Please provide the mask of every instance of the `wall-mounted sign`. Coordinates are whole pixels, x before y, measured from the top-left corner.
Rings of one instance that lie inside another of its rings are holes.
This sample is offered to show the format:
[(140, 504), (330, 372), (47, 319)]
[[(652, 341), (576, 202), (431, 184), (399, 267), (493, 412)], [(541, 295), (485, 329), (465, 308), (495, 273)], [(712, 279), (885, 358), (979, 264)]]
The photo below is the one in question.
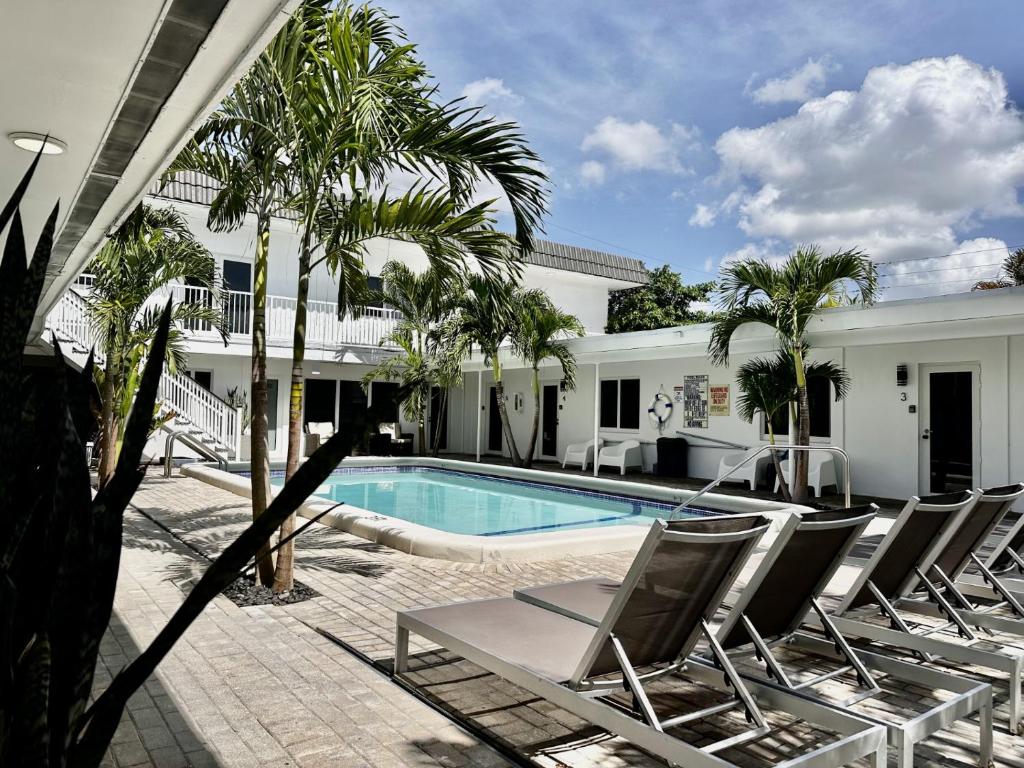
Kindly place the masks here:
[(708, 375), (684, 375), (683, 380), (683, 414), (684, 428), (695, 428), (704, 429), (708, 428)]
[(730, 389), (729, 385), (710, 386), (710, 406), (709, 411), (711, 416), (728, 416), (730, 413)]

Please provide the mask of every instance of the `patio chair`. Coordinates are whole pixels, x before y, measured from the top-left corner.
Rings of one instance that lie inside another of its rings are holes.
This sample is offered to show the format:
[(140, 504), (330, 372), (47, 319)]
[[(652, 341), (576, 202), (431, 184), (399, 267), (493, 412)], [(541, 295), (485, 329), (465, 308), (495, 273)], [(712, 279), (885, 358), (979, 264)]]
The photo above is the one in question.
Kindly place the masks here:
[[(742, 658), (749, 664), (740, 671), (753, 667), (767, 681), (886, 726), (890, 745), (897, 749), (897, 766), (913, 766), (914, 745), (955, 722), (979, 712), (980, 766), (988, 766), (992, 759), (992, 690), (990, 685), (863, 650), (855, 650), (831, 620), (818, 600), (877, 510), (874, 504), (850, 509), (791, 515), (722, 623), (716, 637), (731, 658)], [(882, 685), (899, 696), (909, 685), (949, 693), (929, 698), (907, 715), (888, 714), (874, 702), (883, 691)], [(824, 630), (824, 637), (803, 632), (808, 611), (813, 611)], [(826, 689), (842, 682), (850, 678), (853, 695), (840, 701)], [(822, 659), (838, 662), (839, 666), (822, 672)], [(780, 649), (787, 651), (785, 663), (775, 653)]]
[[(959, 616), (969, 625), (986, 627), (1024, 636), (1024, 596), (1019, 591), (1015, 592), (1012, 584), (994, 573), (982, 562), (978, 552), (1016, 500), (1024, 496), (1024, 483), (977, 491), (974, 506), (954, 534), (945, 538), (935, 554), (929, 567), (915, 586), (919, 594), (923, 591), (929, 595), (937, 589), (945, 590)], [(920, 607), (921, 599), (913, 602), (909, 598), (904, 601), (909, 608)], [(969, 597), (995, 602), (978, 603)], [(967, 574), (967, 568), (974, 568), (978, 574)]]
[(620, 475), (624, 475), (629, 467), (643, 467), (640, 441), (633, 439), (628, 439), (620, 442), (604, 446), (599, 449), (597, 463), (598, 467), (605, 466), (619, 467)]
[(334, 435), (335, 431), (333, 422), (306, 422), (305, 427), (305, 455), (308, 457), (332, 436)]
[(396, 456), (407, 456), (412, 454), (413, 444), (413, 435), (410, 433), (402, 433), (400, 422), (387, 422), (378, 425), (378, 432), (383, 435), (388, 435), (390, 438), (389, 444), (390, 454)]
[[(814, 490), (816, 497), (821, 498), (823, 487), (838, 486), (832, 454), (824, 451), (815, 452), (811, 450), (808, 454), (808, 486)], [(792, 468), (792, 459), (787, 459), (780, 462), (780, 468), (783, 476), (788, 484), (791, 484)], [(780, 483), (777, 477), (774, 489), (777, 493), (780, 488)]]
[[(409, 632), (436, 643), (515, 685), (668, 761), (693, 768), (721, 768), (731, 765), (715, 753), (763, 738), (773, 732), (760, 707), (769, 705), (842, 734), (835, 742), (821, 744), (792, 761), (808, 766), (833, 766), (871, 755), (878, 768), (885, 764), (884, 728), (785, 691), (742, 680), (718, 644), (707, 623), (770, 523), (758, 514), (654, 523), (621, 586), (617, 586), (600, 620), (574, 618), (513, 598), (488, 599), (402, 612), (397, 615), (395, 675), (407, 673)], [(652, 681), (680, 676), (727, 693), (729, 700), (665, 717), (655, 711), (647, 688)], [(699, 748), (666, 732), (672, 727), (701, 720), (740, 707), (751, 724), (746, 730)], [(716, 666), (689, 656), (702, 634), (712, 646)], [(626, 692), (632, 696), (632, 711), (609, 697)]]
[[(1018, 624), (996, 616), (955, 608), (951, 601), (958, 601), (956, 591), (940, 590), (942, 568), (933, 569), (940, 559), (952, 558), (962, 537), (966, 539), (978, 523), (993, 516), (991, 499), (979, 511), (977, 505), (982, 492), (965, 492), (910, 499), (829, 619), (846, 636), (861, 638), (892, 647), (906, 649), (926, 662), (943, 661), (980, 666), (1006, 676), (1009, 689), (1009, 731), (1018, 732), (1022, 716), (1021, 686), (1024, 675), (1024, 649), (980, 639), (972, 632), (971, 625), (1020, 632)], [(878, 610), (889, 625), (875, 621)], [(930, 600), (918, 597), (914, 591), (920, 588)], [(813, 614), (808, 620), (813, 624), (824, 626)], [(942, 620), (937, 624), (926, 621), (928, 617)], [(976, 523), (964, 525), (976, 515)]]
[[(562, 464), (563, 469), (570, 463), (580, 463), (583, 471), (586, 471), (589, 463), (593, 460), (595, 441), (592, 439), (585, 442), (570, 444), (566, 448)], [(597, 446), (599, 450), (603, 444), (603, 440), (597, 439)]]
[(733, 452), (725, 455), (721, 458), (717, 477), (726, 481), (747, 482), (751, 491), (757, 490), (757, 485), (765, 478), (767, 468), (772, 462), (770, 455), (763, 455), (738, 469), (734, 469), (748, 456), (748, 452)]
[[(809, 698), (823, 705), (847, 711), (886, 727), (890, 744), (896, 747), (900, 766), (912, 766), (914, 744), (956, 721), (980, 712), (980, 765), (987, 766), (992, 756), (992, 694), (990, 685), (853, 648), (830, 620), (818, 598), (876, 512), (875, 504), (849, 509), (789, 515), (760, 564), (725, 617), (715, 636), (730, 658), (741, 658), (758, 668), (763, 662), (765, 671), (754, 679)], [(614, 581), (601, 578), (516, 590), (515, 598), (563, 615), (592, 622), (608, 609), (620, 585)], [(888, 683), (895, 683), (897, 696), (907, 684), (949, 692), (940, 702), (901, 721), (895, 715), (882, 717), (869, 700), (882, 692), (871, 670), (881, 673)], [(840, 667), (794, 682), (772, 650), (783, 646), (789, 651), (816, 658), (814, 666), (821, 666), (821, 659), (840, 661)], [(815, 689), (816, 685), (833, 684), (843, 677), (851, 677), (859, 691), (848, 700), (838, 701)], [(825, 639), (802, 632), (808, 612), (813, 610), (824, 630)]]

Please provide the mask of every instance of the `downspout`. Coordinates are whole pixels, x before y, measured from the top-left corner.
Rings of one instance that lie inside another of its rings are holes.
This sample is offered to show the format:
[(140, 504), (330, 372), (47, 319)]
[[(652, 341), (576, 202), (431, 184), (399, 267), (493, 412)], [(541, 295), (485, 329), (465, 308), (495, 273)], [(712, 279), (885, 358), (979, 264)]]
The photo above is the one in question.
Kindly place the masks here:
[(594, 478), (598, 476), (599, 463), (598, 465), (599, 449), (598, 442), (599, 438), (600, 408), (600, 375), (599, 377), (600, 366), (600, 362), (595, 362), (595, 372), (594, 381), (595, 387), (593, 400), (594, 404), (593, 414), (594, 418), (593, 437), (594, 443), (593, 447), (594, 453), (594, 463), (593, 472)]
[(482, 380), (483, 370), (478, 371), (477, 404), (476, 435), (476, 462), (480, 463), (481, 457), (481, 437), (482, 405)]

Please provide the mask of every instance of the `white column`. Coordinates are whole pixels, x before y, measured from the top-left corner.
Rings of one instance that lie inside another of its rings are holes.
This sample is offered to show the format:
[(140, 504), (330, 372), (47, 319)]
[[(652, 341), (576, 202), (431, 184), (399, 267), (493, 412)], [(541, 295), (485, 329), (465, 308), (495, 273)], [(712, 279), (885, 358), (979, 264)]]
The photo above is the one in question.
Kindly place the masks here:
[(593, 471), (594, 477), (598, 477), (598, 459), (599, 449), (598, 445), (600, 420), (600, 366), (599, 362), (595, 362), (594, 391), (594, 425), (593, 429), (594, 451), (594, 464)]
[(480, 463), (481, 457), (481, 437), (482, 407), (482, 380), (483, 372), (482, 370), (478, 372), (477, 403), (476, 436), (476, 461)]

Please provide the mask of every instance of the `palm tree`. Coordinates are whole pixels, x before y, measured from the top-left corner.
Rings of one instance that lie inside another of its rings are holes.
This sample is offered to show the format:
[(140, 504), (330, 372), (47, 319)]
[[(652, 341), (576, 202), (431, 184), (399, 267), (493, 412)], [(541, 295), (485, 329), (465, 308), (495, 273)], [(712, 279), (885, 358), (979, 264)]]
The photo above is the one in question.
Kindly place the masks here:
[(484, 364), (491, 368), (503, 434), (514, 463), (519, 466), (522, 462), (509, 421), (504, 391), (503, 370), (499, 354), (500, 347), (511, 338), (516, 320), (516, 306), (540, 302), (540, 292), (517, 290), (513, 282), (472, 273), (466, 281), (466, 290), (457, 300), (455, 313), (440, 331), (445, 344), (468, 357), (474, 345), (482, 355)]
[(530, 365), (532, 370), (532, 387), (534, 402), (534, 411), (530, 436), (522, 458), (522, 466), (531, 466), (538, 436), (541, 404), (540, 365), (549, 358), (554, 358), (561, 367), (563, 380), (568, 389), (575, 389), (576, 360), (574, 355), (564, 343), (563, 338), (584, 335), (584, 329), (578, 318), (557, 308), (546, 294), (528, 292), (516, 308), (516, 317), (511, 339), (513, 352)]
[[(300, 98), (293, 103), (292, 140), (284, 151), (289, 163), (289, 205), (299, 216), (300, 245), (290, 393), (286, 477), (296, 472), (300, 459), (307, 301), (311, 270), (324, 261), (339, 280), (338, 312), (359, 308), (352, 302), (366, 278), (363, 263), (368, 240), (385, 237), (421, 244), (433, 263), (461, 263), (469, 253), (488, 273), (502, 270), (519, 248), (528, 248), (546, 203), (545, 174), (513, 124), (497, 122), (455, 102), (437, 105), (435, 85), (403, 33), (386, 13), (366, 5), (354, 8), (345, 3), (324, 16), (323, 32), (310, 47), (313, 60), (298, 75)], [(484, 179), (495, 182), (509, 201), (516, 227), (515, 239), (493, 229), (490, 200), (472, 205), (474, 191)], [(293, 546), (290, 542), (280, 549), (273, 589), (282, 592), (290, 588)], [(388, 179), (401, 172), (417, 174), (424, 179), (398, 198), (387, 190)], [(291, 517), (281, 529), (282, 538), (289, 535), (295, 524)]]
[(451, 362), (442, 359), (442, 352), (433, 336), (434, 329), (448, 317), (454, 309), (453, 295), (457, 295), (457, 282), (454, 276), (432, 267), (418, 274), (402, 262), (388, 261), (380, 271), (381, 289), (372, 296), (399, 312), (401, 316), (394, 330), (380, 342), (395, 345), (400, 352), (384, 361), (363, 377), (366, 386), (376, 378), (402, 381), (399, 392), (405, 417), (417, 424), (419, 453), (426, 456), (427, 448), (425, 418), (432, 386), (448, 386), (447, 367)]
[[(759, 412), (764, 416), (770, 445), (776, 444), (773, 422), (777, 414), (793, 410), (798, 397), (794, 367), (789, 356), (781, 352), (773, 358), (754, 358), (738, 368), (736, 378), (740, 393), (737, 399), (737, 415), (751, 424)], [(807, 379), (828, 378), (837, 402), (845, 397), (849, 388), (849, 376), (843, 369), (828, 361), (811, 363), (807, 367)], [(782, 493), (786, 501), (791, 501), (791, 494), (782, 472), (777, 452), (773, 450), (771, 454)]]
[(1006, 255), (1001, 267), (1002, 274), (993, 280), (984, 280), (977, 282), (971, 290), (987, 290), (1024, 285), (1024, 246)]
[[(271, 218), (282, 212), (291, 171), (288, 152), (294, 141), (295, 130), (292, 125), (305, 80), (299, 74), (308, 68), (312, 53), (311, 44), (322, 31), (324, 3), (307, 1), (288, 22), (188, 144), (164, 175), (167, 179), (184, 170), (199, 171), (220, 184), (209, 209), (208, 226), (213, 231), (231, 231), (242, 225), (248, 212), (254, 214), (256, 231), (253, 276), (251, 379), (251, 468), (252, 512), (254, 520), (264, 513), (270, 500), (268, 385), (266, 370), (266, 306)], [(268, 543), (259, 550), (257, 576), (262, 585), (272, 585), (275, 565)]]
[[(806, 336), (810, 322), (825, 305), (839, 301), (844, 295), (853, 295), (858, 302), (868, 304), (874, 300), (877, 287), (877, 271), (866, 254), (856, 249), (836, 252), (824, 257), (817, 246), (799, 248), (782, 264), (777, 266), (762, 260), (751, 259), (734, 262), (723, 267), (719, 287), (719, 303), (723, 313), (714, 324), (708, 350), (710, 358), (716, 365), (728, 364), (730, 343), (736, 330), (749, 323), (758, 323), (774, 328), (781, 353), (791, 361), (796, 382), (797, 398), (797, 445), (810, 445), (810, 417), (807, 393), (807, 367), (804, 358), (808, 345)], [(807, 463), (805, 451), (796, 453), (792, 500), (803, 503), (807, 496)], [(855, 293), (850, 293), (851, 283)]]
[[(324, 261), (339, 280), (338, 313), (350, 308), (358, 286), (367, 241), (384, 236), (422, 244), (433, 264), (452, 266), (471, 253), (486, 271), (500, 270), (518, 247), (528, 248), (546, 202), (545, 176), (514, 124), (496, 122), (457, 102), (437, 105), (435, 85), (402, 31), (384, 11), (368, 6), (352, 7), (345, 3), (327, 17), (314, 62), (303, 78), (307, 92), (296, 113), (294, 142), (290, 146), (292, 206), (299, 214), (301, 236), (290, 397), (287, 475), (294, 473), (300, 458), (307, 300), (310, 271)], [(493, 180), (509, 200), (516, 226), (515, 240), (491, 228), (488, 214), (492, 201), (471, 205), (475, 188), (485, 179)], [(388, 194), (387, 181), (399, 172), (418, 174), (423, 180), (401, 197)]]
[[(86, 268), (95, 276), (95, 284), (86, 299), (87, 311), (98, 333), (106, 360), (100, 383), (102, 405), (99, 480), (104, 485), (113, 472), (119, 450), (121, 429), (131, 401), (131, 383), (158, 328), (162, 304), (154, 300), (157, 293), (173, 283), (186, 282), (207, 295), (175, 305), (172, 317), (179, 324), (208, 324), (220, 331), (226, 340), (215, 262), (208, 250), (192, 236), (183, 217), (176, 210), (139, 204)], [(167, 345), (167, 363), (172, 372), (184, 364), (184, 338), (180, 330), (173, 329)]]

